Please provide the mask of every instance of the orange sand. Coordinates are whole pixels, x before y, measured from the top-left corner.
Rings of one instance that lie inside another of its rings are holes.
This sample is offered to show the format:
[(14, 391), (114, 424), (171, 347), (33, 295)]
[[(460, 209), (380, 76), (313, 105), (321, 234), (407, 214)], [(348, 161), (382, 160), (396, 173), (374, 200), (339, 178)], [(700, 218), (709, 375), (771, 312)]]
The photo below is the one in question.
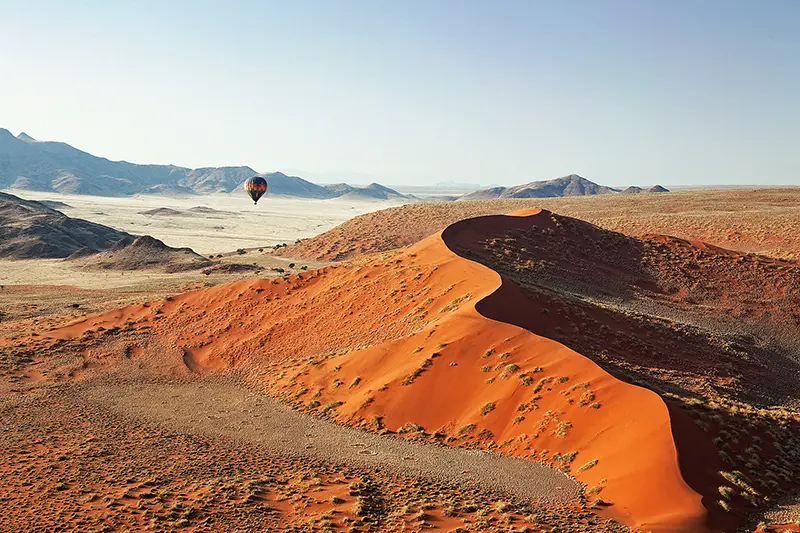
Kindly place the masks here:
[[(668, 409), (656, 393), (619, 381), (583, 356), (554, 341), (509, 324), (485, 318), (494, 307), (511, 313), (522, 294), (502, 284), (498, 273), (458, 256), (448, 248), (448, 239), (474, 239), (481, 233), (481, 218), (455, 224), (441, 233), (400, 251), (366, 258), (360, 263), (324, 269), (279, 280), (249, 280), (178, 295), (166, 301), (137, 305), (90, 317), (49, 334), (60, 339), (98, 335), (111, 328), (151, 332), (142, 353), (152, 356), (157, 347), (172, 346), (178, 350), (159, 351), (158, 357), (168, 358), (174, 372), (218, 372), (235, 365), (263, 369), (273, 362), (288, 361), (294, 370), (277, 376), (273, 367), (265, 376), (275, 395), (284, 390), (302, 403), (341, 401), (334, 418), (357, 425), (379, 416), (390, 431), (412, 423), (456, 437), (466, 424), (476, 424), (471, 436), (486, 428), (499, 450), (521, 456), (577, 453), (571, 473), (590, 487), (602, 486), (601, 500), (611, 503), (603, 512), (625, 524), (647, 531), (696, 533), (710, 530), (706, 508), (681, 475)], [(548, 223), (547, 213), (531, 212), (530, 224)], [(582, 472), (577, 468), (594, 459), (598, 464)], [(494, 402), (492, 411), (481, 415), (483, 405)], [(540, 379), (553, 378), (541, 387), (532, 403)], [(422, 371), (408, 384), (402, 384), (417, 369)], [(532, 384), (524, 385), (522, 374), (530, 376)], [(482, 314), (474, 307), (481, 299)]]

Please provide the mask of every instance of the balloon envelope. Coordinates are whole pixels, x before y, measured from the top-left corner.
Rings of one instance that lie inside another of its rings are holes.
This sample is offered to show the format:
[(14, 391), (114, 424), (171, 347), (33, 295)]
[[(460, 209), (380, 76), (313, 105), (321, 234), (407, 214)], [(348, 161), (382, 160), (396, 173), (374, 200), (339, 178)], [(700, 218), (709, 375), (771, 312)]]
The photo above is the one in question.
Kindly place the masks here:
[(244, 189), (254, 201), (256, 205), (258, 201), (267, 191), (268, 187), (266, 180), (260, 176), (250, 177), (245, 183)]

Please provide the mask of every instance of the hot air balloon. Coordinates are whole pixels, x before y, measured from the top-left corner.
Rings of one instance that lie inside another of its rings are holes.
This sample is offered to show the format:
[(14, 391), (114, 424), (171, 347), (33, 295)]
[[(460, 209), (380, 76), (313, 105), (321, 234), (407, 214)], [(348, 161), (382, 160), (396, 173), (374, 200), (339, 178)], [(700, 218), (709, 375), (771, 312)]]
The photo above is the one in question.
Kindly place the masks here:
[(250, 178), (245, 182), (244, 189), (254, 201), (256, 205), (258, 201), (267, 191), (268, 185), (265, 179), (259, 176), (255, 176)]

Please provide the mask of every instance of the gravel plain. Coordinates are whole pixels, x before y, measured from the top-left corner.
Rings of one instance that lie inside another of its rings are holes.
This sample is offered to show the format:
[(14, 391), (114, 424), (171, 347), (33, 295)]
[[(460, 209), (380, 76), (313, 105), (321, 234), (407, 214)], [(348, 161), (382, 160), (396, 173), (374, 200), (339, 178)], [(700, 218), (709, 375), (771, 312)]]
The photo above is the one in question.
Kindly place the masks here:
[(112, 384), (91, 386), (84, 389), (87, 400), (100, 403), (118, 414), (148, 422), (169, 430), (259, 444), (281, 454), (306, 456), (363, 467), (381, 469), (405, 475), (419, 476), (456, 483), (472, 483), (519, 497), (564, 504), (580, 495), (581, 486), (560, 471), (542, 463), (482, 451), (431, 445), (365, 432), (301, 414), (251, 390), (232, 383), (198, 382)]

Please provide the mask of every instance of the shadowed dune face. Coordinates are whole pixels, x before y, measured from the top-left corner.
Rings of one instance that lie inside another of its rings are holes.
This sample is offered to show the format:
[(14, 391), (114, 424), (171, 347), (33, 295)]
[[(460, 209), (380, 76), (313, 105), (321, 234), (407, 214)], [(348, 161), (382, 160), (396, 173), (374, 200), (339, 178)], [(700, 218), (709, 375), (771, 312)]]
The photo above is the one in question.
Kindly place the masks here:
[(504, 276), (503, 286), (491, 297), (477, 303), (477, 310), (487, 317), (514, 324), (564, 344), (597, 361), (618, 378), (644, 385), (668, 398), (672, 426), (684, 476), (693, 488), (704, 495), (704, 503), (722, 523), (732, 523), (729, 513), (721, 513), (720, 487), (734, 484), (724, 476), (736, 471), (745, 480), (741, 500), (724, 503), (745, 508), (762, 505), (764, 495), (779, 496), (794, 488), (800, 476), (797, 466), (797, 395), (800, 318), (800, 270), (796, 263), (737, 253), (707, 245), (664, 236), (641, 240), (622, 236), (575, 219), (544, 213), (550, 219), (534, 225), (515, 217), (487, 217), (478, 228), (470, 221), (453, 225), (445, 233), (446, 242), (459, 254), (487, 265)]
[[(797, 401), (795, 385), (784, 379), (787, 373), (798, 375), (800, 348), (800, 264), (738, 253), (703, 244), (662, 236), (646, 239), (630, 238), (575, 219), (547, 213), (547, 220), (535, 225), (521, 217), (486, 217), (479, 226), (470, 221), (453, 225), (444, 233), (455, 252), (486, 265), (521, 287), (531, 313), (508, 312), (500, 319), (575, 346), (583, 353), (609, 352), (628, 344), (620, 363), (658, 368), (699, 380), (683, 387), (701, 394), (705, 386), (728, 398), (743, 398), (764, 405)], [(549, 311), (556, 310), (557, 319), (548, 319)], [(599, 340), (615, 342), (601, 346)]]
[[(623, 311), (631, 302), (678, 314), (694, 309), (693, 297), (703, 302), (702, 320), (716, 319), (715, 302), (727, 313), (775, 286), (775, 303), (768, 300), (747, 317), (777, 324), (795, 317), (780, 298), (791, 298), (794, 290), (787, 264), (760, 260), (748, 267), (749, 281), (767, 278), (763, 288), (724, 294), (722, 282), (698, 288), (694, 265), (706, 259), (697, 250), (712, 250), (712, 264), (724, 263), (726, 277), (739, 262), (737, 255), (685, 243), (634, 240), (543, 211), (523, 217), (487, 217), (460, 222), (412, 247), (278, 280), (249, 280), (184, 294), (91, 317), (53, 331), (37, 342), (43, 347), (80, 350), (86, 366), (74, 375), (126, 358), (163, 376), (239, 372), (255, 383), (263, 383), (271, 395), (302, 411), (360, 427), (458, 446), (479, 447), (551, 463), (587, 484), (587, 496), (598, 512), (644, 530), (690, 532), (728, 530), (769, 494), (778, 494), (794, 483), (791, 412), (730, 405), (731, 397), (745, 390), (749, 378), (772, 375), (767, 359), (731, 344), (732, 356), (710, 341), (698, 357), (690, 348), (702, 336), (701, 325), (676, 325), (673, 319)], [(759, 463), (778, 476), (775, 485), (753, 487), (753, 446), (759, 447)], [(676, 270), (649, 249), (665, 245), (681, 258), (687, 249), (695, 260)], [(739, 377), (724, 372), (743, 352), (754, 358), (750, 373)], [(718, 487), (729, 484), (737, 491), (730, 499), (731, 512), (722, 512)], [(786, 398), (788, 393), (778, 386), (763, 398)], [(641, 383), (670, 399), (668, 405), (654, 392), (625, 382)], [(696, 405), (713, 398), (704, 411)], [(597, 251), (608, 251), (601, 262)]]

